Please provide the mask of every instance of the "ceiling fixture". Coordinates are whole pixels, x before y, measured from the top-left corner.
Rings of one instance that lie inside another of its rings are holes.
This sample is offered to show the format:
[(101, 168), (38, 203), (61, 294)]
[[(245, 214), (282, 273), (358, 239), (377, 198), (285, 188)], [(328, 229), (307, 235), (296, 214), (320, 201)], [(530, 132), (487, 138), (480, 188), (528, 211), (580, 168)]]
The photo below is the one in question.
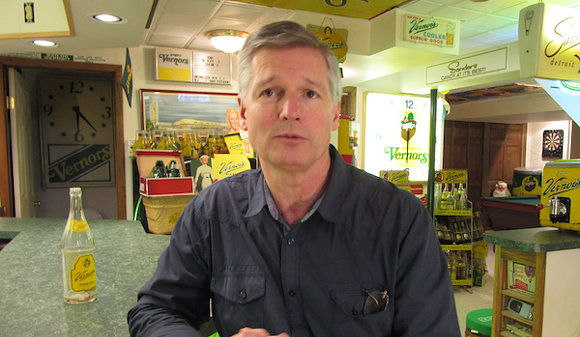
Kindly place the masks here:
[(30, 43), (32, 43), (38, 46), (47, 47), (56, 47), (59, 45), (51, 41), (43, 40), (35, 40)]
[(210, 40), (213, 46), (218, 49), (223, 51), (228, 54), (232, 54), (238, 51), (242, 48), (244, 43), (246, 39), (249, 35), (249, 33), (241, 31), (233, 30), (214, 30), (212, 31), (206, 32), (206, 35)]
[(114, 15), (102, 13), (100, 14), (89, 14), (89, 18), (90, 17), (95, 20), (104, 23), (126, 23), (127, 20), (115, 15)]

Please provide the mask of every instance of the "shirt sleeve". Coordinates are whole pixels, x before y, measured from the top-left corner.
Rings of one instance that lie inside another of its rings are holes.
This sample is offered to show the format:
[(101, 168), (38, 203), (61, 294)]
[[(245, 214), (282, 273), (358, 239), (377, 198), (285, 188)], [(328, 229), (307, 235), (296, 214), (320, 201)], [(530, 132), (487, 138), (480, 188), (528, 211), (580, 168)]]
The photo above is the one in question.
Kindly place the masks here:
[(400, 251), (397, 276), (397, 289), (395, 301), (396, 310), (393, 336), (408, 337), (430, 336), (455, 337), (461, 336), (458, 321), (453, 290), (445, 257), (440, 245), (432, 220), (422, 203), (409, 202), (406, 207), (410, 214), (415, 214), (409, 218), (410, 224), (405, 234), (400, 239)]
[(207, 252), (206, 246), (207, 231), (203, 230), (203, 223), (200, 207), (195, 207), (196, 203), (192, 202), (185, 209), (174, 228), (168, 248), (163, 252), (159, 259), (158, 266), (153, 276), (142, 288), (138, 294), (138, 304), (130, 310), (127, 317), (131, 336), (203, 336), (197, 331), (203, 322), (209, 321), (210, 277), (207, 259), (202, 252)]

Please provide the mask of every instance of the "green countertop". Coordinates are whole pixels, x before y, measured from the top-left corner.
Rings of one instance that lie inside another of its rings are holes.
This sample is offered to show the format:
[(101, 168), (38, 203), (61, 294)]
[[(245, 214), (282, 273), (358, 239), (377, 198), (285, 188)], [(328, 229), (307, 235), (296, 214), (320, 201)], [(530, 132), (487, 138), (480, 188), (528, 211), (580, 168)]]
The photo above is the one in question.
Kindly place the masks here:
[(152, 275), (157, 265), (157, 259), (169, 243), (170, 236), (147, 234), (139, 222), (120, 220), (90, 220), (89, 225), (95, 238), (96, 249), (95, 258), (97, 269), (97, 298), (95, 302), (79, 305), (68, 305), (63, 302), (62, 266), (60, 248), (60, 241), (67, 219), (25, 218), (0, 218), (0, 238), (13, 239), (0, 253), (0, 336), (6, 337), (15, 336), (129, 336), (126, 315), (129, 309), (136, 304), (138, 290)]
[(483, 241), (501, 246), (528, 252), (547, 252), (580, 248), (580, 232), (565, 230), (560, 230), (556, 228), (543, 227), (539, 228), (532, 228), (497, 231), (488, 232), (484, 233)]

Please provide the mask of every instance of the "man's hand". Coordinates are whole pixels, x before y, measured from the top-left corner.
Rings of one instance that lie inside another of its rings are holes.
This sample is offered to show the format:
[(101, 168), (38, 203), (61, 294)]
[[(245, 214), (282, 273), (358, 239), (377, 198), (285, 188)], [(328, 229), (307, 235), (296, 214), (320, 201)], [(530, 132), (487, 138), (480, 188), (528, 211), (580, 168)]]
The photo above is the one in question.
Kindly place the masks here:
[(235, 335), (231, 337), (290, 337), (288, 334), (284, 333), (281, 334), (276, 336), (271, 336), (267, 331), (263, 329), (259, 329), (243, 328)]

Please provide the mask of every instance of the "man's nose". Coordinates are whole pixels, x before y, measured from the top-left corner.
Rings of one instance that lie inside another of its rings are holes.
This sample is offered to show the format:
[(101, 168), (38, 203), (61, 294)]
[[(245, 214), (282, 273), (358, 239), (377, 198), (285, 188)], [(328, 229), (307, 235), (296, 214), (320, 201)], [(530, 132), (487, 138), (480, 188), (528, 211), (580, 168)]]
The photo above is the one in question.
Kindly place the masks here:
[(284, 120), (295, 121), (300, 120), (301, 116), (301, 106), (298, 95), (293, 94), (287, 94), (281, 101), (280, 114), (280, 118)]

